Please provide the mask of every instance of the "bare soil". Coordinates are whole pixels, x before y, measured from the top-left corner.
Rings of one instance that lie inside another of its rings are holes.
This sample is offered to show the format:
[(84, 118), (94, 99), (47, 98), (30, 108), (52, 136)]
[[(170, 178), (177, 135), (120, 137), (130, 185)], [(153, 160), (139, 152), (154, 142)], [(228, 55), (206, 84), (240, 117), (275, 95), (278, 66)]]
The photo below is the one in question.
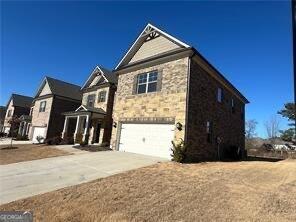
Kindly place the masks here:
[(0, 210), (34, 210), (34, 221), (159, 221), (296, 221), (296, 160), (286, 160), (278, 162), (248, 162), (208, 163), (192, 164), (162, 163), (75, 186), (13, 202), (0, 206)]
[(12, 149), (7, 145), (1, 145), (0, 148), (0, 165), (2, 165), (26, 161), (40, 159), (51, 157), (61, 156), (66, 155), (70, 155), (70, 153), (45, 145), (25, 144), (16, 144), (18, 145), (13, 145)]

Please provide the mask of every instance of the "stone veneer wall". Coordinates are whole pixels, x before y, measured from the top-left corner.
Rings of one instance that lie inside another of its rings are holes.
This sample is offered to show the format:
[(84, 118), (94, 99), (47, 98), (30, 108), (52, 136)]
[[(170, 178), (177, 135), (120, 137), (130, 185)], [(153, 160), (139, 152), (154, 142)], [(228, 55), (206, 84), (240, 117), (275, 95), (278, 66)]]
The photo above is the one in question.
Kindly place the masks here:
[[(214, 160), (218, 157), (217, 153), (218, 147), (216, 141), (217, 136), (222, 138), (221, 148), (233, 145), (240, 147), (244, 149), (244, 121), (244, 104), (228, 90), (212, 77), (192, 59), (190, 67), (191, 71), (190, 76), (190, 85), (188, 111), (188, 125), (187, 144), (188, 142), (187, 157), (187, 161), (195, 161)], [(213, 121), (213, 132), (212, 143), (207, 143), (206, 124), (207, 121)], [(218, 86), (224, 90), (224, 102), (220, 104), (217, 100), (217, 90)], [(232, 114), (231, 105), (231, 98), (235, 99), (236, 112)], [(243, 108), (243, 116), (241, 111)]]
[[(182, 132), (176, 129), (174, 140), (184, 139), (185, 125), (186, 98), (187, 88), (188, 62), (188, 57), (176, 60), (130, 72), (119, 75), (118, 84), (115, 100), (113, 115), (113, 119), (117, 124), (122, 121), (149, 121), (151, 122), (160, 120), (173, 120), (175, 123), (180, 122), (183, 126)], [(136, 75), (147, 72), (155, 70), (162, 70), (162, 83), (161, 91), (144, 94), (133, 94), (133, 82)], [(117, 131), (119, 131), (119, 126), (117, 129), (113, 128), (111, 143), (112, 149), (115, 149)]]

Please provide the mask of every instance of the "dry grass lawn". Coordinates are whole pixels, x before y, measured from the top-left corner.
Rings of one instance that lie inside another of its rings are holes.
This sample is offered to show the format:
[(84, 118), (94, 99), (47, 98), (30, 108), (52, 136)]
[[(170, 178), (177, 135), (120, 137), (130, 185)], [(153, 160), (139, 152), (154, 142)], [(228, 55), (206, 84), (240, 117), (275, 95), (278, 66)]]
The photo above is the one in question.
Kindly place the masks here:
[(267, 162), (206, 163), (192, 164), (162, 163), (109, 177), (91, 182), (13, 202), (0, 206), (0, 210), (34, 210), (35, 221), (161, 221), (296, 221), (296, 160), (286, 160), (274, 163)]
[(51, 157), (61, 156), (65, 155), (69, 155), (70, 153), (44, 145), (24, 144), (15, 144), (17, 145), (13, 145), (14, 149), (9, 149), (5, 148), (10, 146), (8, 145), (1, 145), (0, 148), (0, 165), (3, 165), (13, 163), (26, 161), (40, 159)]

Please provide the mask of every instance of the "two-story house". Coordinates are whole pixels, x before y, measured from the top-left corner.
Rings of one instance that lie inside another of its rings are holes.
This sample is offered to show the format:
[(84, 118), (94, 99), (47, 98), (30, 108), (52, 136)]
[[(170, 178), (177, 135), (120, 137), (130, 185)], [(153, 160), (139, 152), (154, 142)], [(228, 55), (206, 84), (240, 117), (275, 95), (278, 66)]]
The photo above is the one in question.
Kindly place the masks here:
[[(4, 121), (4, 130), (3, 128), (4, 133), (10, 134), (11, 136), (11, 125), (10, 121), (12, 117), (18, 117), (18, 118), (23, 115), (27, 115), (30, 113), (30, 109), (33, 99), (32, 97), (16, 94), (12, 94), (7, 104), (6, 109), (6, 113)], [(17, 135), (18, 125), (16, 129), (13, 129)]]
[(62, 136), (63, 138), (70, 137), (74, 138), (75, 143), (79, 143), (83, 141), (93, 144), (100, 144), (104, 143), (109, 145), (111, 136), (112, 126), (112, 117), (114, 97), (116, 89), (117, 80), (116, 75), (103, 67), (97, 66), (93, 71), (81, 89), (83, 94), (81, 106), (73, 111), (64, 113), (65, 117), (65, 121)]
[(0, 131), (1, 133), (4, 132), (4, 121), (6, 113), (6, 107), (4, 106), (0, 106)]
[(81, 97), (80, 86), (69, 83), (56, 79), (49, 77), (45, 77), (40, 86), (34, 98), (33, 104), (31, 112), (31, 125), (29, 134), (29, 138), (34, 142), (32, 143), (37, 143), (37, 136), (43, 140), (48, 138), (52, 138), (60, 135), (63, 129), (64, 117), (63, 113), (75, 109), (80, 106), (81, 101)]
[(114, 71), (118, 77), (118, 81), (113, 114), (113, 127), (111, 145), (112, 149), (143, 154), (170, 158), (172, 145), (171, 141), (179, 142), (182, 138), (187, 145), (186, 156), (187, 161), (211, 160), (219, 159), (220, 149), (231, 146), (235, 146), (243, 150), (244, 146), (245, 105), (248, 101), (229, 81), (194, 48), (152, 25), (148, 24), (140, 34), (116, 67)]

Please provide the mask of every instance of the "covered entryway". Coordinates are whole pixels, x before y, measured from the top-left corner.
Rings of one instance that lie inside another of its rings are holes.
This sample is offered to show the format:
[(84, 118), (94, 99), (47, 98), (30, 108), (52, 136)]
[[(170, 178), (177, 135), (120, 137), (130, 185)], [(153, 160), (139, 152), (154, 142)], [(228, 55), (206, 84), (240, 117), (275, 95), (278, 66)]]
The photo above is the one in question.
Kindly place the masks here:
[(34, 127), (33, 130), (33, 135), (32, 142), (35, 143), (39, 143), (39, 141), (37, 139), (38, 135), (39, 137), (43, 137), (43, 140), (41, 140), (42, 143), (45, 137), (46, 137), (45, 133), (46, 131), (46, 127)]
[(135, 124), (127, 123), (121, 125), (121, 130), (119, 144), (119, 151), (123, 151), (148, 155), (166, 158), (171, 159), (171, 152), (172, 144), (171, 142), (174, 138), (174, 134), (175, 128), (174, 124)]

